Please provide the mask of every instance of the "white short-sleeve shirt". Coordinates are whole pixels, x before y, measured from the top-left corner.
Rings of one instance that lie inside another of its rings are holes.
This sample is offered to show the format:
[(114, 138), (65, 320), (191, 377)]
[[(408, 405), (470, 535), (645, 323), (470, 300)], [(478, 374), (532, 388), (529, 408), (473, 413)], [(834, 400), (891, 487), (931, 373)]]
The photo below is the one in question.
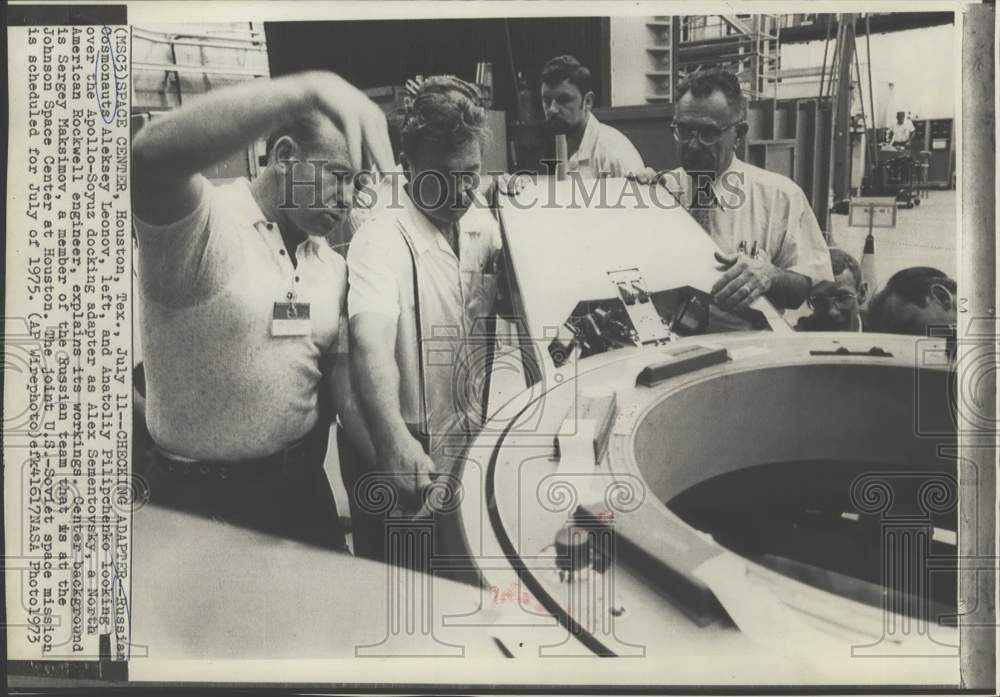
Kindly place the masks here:
[[(756, 251), (765, 255), (778, 268), (799, 273), (811, 279), (812, 284), (833, 279), (829, 251), (809, 202), (801, 188), (788, 177), (753, 166), (734, 157), (729, 168), (713, 182), (712, 187), (718, 205), (704, 213), (702, 222), (713, 239), (722, 251), (729, 254), (738, 252), (742, 242), (747, 252)], [(682, 167), (666, 173), (662, 181), (686, 209), (690, 208), (697, 196), (696, 185)], [(736, 331), (751, 328), (747, 322), (712, 305), (711, 310), (711, 331)]]
[(890, 143), (903, 143), (907, 141), (915, 130), (915, 127), (911, 120), (907, 118), (902, 124), (897, 123), (893, 123), (890, 129)]
[[(265, 219), (244, 178), (218, 187), (199, 177), (201, 192), (198, 207), (183, 219), (160, 227), (134, 219), (138, 242), (138, 290), (141, 309), (140, 327), (147, 386), (146, 417), (151, 435), (159, 446), (176, 455), (196, 459), (242, 459), (273, 454), (305, 436), (317, 422), (321, 359), (332, 356), (343, 345), (338, 340), (346, 290), (346, 264), (323, 239), (310, 237), (297, 246), (295, 267), (289, 258), (277, 225)], [(309, 333), (297, 336), (272, 336), (274, 304), (290, 300), (310, 304)]]
[[(734, 157), (727, 171), (715, 179), (714, 190), (719, 205), (709, 212), (707, 218), (708, 232), (723, 252), (736, 254), (742, 241), (750, 251), (756, 245), (758, 250), (762, 249), (774, 265), (781, 269), (799, 273), (810, 278), (813, 284), (834, 280), (828, 248), (809, 202), (801, 188), (793, 181), (785, 176), (756, 167)], [(666, 173), (663, 181), (669, 190), (676, 195), (685, 207), (690, 207), (695, 195), (694, 186), (682, 167)]]
[(604, 177), (616, 178), (625, 176), (629, 172), (637, 173), (645, 169), (641, 155), (628, 138), (618, 130), (600, 122), (592, 112), (588, 117), (580, 144), (576, 152), (568, 157), (567, 172), (579, 172), (582, 177), (590, 179)]
[[(401, 412), (405, 421), (430, 433), (431, 457), (443, 468), (447, 451), (452, 453), (476, 431), (483, 410), (482, 380), (488, 343), (484, 321), (492, 312), (497, 290), (496, 263), (501, 246), (499, 225), (480, 198), (459, 221), (458, 257), (436, 226), (418, 209), (404, 190), (400, 205), (383, 208), (362, 225), (352, 241), (347, 258), (349, 271), (348, 316), (374, 312), (397, 320), (396, 358), (400, 376)], [(426, 420), (422, 419), (413, 272), (413, 264), (406, 240), (410, 240), (416, 265), (420, 311)]]

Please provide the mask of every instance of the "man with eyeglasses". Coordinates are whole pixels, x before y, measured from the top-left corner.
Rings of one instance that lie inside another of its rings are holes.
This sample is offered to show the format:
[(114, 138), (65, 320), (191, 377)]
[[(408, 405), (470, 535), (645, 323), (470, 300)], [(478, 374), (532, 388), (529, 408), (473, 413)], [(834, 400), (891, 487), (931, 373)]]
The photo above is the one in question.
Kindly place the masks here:
[(836, 279), (832, 282), (824, 281), (813, 287), (807, 300), (808, 307), (813, 311), (812, 315), (800, 319), (795, 327), (796, 331), (833, 331), (860, 332), (864, 330), (861, 309), (867, 297), (868, 291), (868, 284), (864, 279), (858, 262), (850, 255), (839, 248), (830, 248), (831, 265)]
[(621, 132), (606, 124), (601, 123), (592, 112), (594, 97), (590, 71), (573, 56), (565, 55), (553, 58), (544, 65), (541, 77), (541, 97), (546, 121), (553, 135), (566, 135), (568, 148), (567, 172), (578, 172), (583, 178), (622, 177), (629, 173), (640, 173), (645, 166), (637, 149)]
[(637, 179), (641, 182), (659, 181), (685, 206), (706, 230), (723, 252), (716, 255), (724, 272), (711, 291), (716, 305), (727, 313), (713, 313), (714, 330), (744, 329), (748, 326), (738, 318), (747, 316), (751, 304), (763, 295), (780, 310), (800, 307), (814, 284), (834, 280), (826, 244), (805, 194), (791, 179), (741, 161), (735, 154), (737, 143), (747, 134), (747, 103), (737, 78), (730, 72), (714, 69), (693, 74), (680, 86), (672, 127), (682, 167), (658, 175), (648, 168)]

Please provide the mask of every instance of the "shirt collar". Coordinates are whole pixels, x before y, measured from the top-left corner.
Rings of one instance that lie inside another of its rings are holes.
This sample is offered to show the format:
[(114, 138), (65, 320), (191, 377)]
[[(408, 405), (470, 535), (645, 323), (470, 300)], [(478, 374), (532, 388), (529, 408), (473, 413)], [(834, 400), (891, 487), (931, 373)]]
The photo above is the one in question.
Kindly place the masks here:
[(734, 155), (731, 161), (729, 166), (722, 174), (730, 172), (746, 172), (746, 164), (744, 162)]
[(589, 112), (580, 144), (573, 156), (579, 162), (585, 162), (589, 160), (596, 144), (597, 134), (601, 124), (593, 113)]
[(236, 198), (234, 210), (235, 215), (239, 217), (240, 222), (248, 226), (254, 226), (260, 222), (272, 222), (267, 220), (251, 191), (250, 182), (247, 178), (239, 178), (232, 186), (232, 190)]
[[(747, 182), (747, 168), (744, 162), (734, 155), (728, 168), (713, 182), (713, 186), (719, 205), (720, 209), (724, 211), (735, 207), (740, 204), (729, 201), (734, 195), (732, 188), (733, 185), (746, 186)], [(731, 182), (730, 188), (722, 187), (720, 183), (721, 177), (732, 174), (738, 174), (742, 175), (742, 180), (737, 182)]]
[[(727, 189), (719, 183), (725, 175), (732, 173), (739, 173), (743, 175), (742, 185), (746, 186), (746, 164), (734, 155), (727, 169), (718, 176), (711, 184), (719, 210), (726, 211), (739, 205), (730, 201), (733, 191)], [(679, 170), (684, 175), (680, 190), (684, 193), (684, 205), (690, 205), (690, 198), (692, 194), (690, 177), (682, 166)]]
[[(402, 201), (408, 212), (408, 220), (401, 219), (414, 248), (414, 252), (418, 255), (422, 254), (434, 246), (447, 253), (456, 256), (448, 241), (435, 224), (423, 213), (418, 208), (409, 195), (408, 191), (403, 189)], [(476, 215), (476, 206), (486, 205), (480, 195), (475, 192), (476, 203), (467, 210), (458, 223), (458, 237), (468, 233), (471, 220), (470, 216)]]
[[(258, 228), (272, 223), (274, 234), (281, 238), (280, 228), (276, 222), (268, 220), (253, 195), (248, 178), (240, 178), (233, 186), (233, 191), (236, 197), (234, 212), (241, 223), (247, 227)], [(313, 252), (322, 260), (328, 259), (330, 254), (336, 253), (324, 238), (307, 235), (305, 239), (296, 246), (296, 257), (304, 256), (303, 252)]]
[(414, 252), (418, 255), (423, 254), (434, 246), (455, 256), (448, 242), (435, 224), (419, 209), (410, 196), (408, 191), (404, 188), (402, 194), (402, 201), (407, 209), (408, 219), (400, 218), (404, 225), (405, 231), (414, 247)]

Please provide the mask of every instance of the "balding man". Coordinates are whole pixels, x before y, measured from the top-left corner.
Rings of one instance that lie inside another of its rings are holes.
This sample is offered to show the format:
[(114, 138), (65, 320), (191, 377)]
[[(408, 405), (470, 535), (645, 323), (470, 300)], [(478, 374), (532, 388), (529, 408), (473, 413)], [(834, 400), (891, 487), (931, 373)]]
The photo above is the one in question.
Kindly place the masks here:
[[(776, 308), (798, 308), (807, 297), (813, 284), (834, 280), (828, 249), (808, 199), (798, 185), (788, 178), (741, 161), (735, 154), (738, 143), (748, 132), (746, 100), (736, 76), (726, 70), (714, 69), (693, 74), (679, 87), (672, 126), (682, 167), (660, 175), (660, 180), (704, 227), (723, 253), (717, 256), (724, 272), (712, 290), (715, 305), (727, 312), (715, 316), (715, 330), (746, 328), (736, 316), (745, 316), (753, 301), (764, 295)], [(651, 181), (655, 175), (648, 169), (639, 181)]]
[[(133, 208), (137, 236), (141, 335), (145, 353), (148, 428), (155, 444), (149, 475), (152, 500), (208, 517), (335, 549), (344, 545), (334, 500), (322, 466), (330, 422), (319, 397), (324, 378), (332, 379), (346, 297), (346, 267), (324, 238), (345, 218), (352, 202), (354, 173), (367, 161), (387, 169), (392, 163), (384, 116), (375, 104), (335, 74), (317, 72), (249, 83), (210, 94), (150, 123), (133, 142)], [(244, 178), (219, 187), (198, 173), (269, 134), (268, 164), (253, 183)]]

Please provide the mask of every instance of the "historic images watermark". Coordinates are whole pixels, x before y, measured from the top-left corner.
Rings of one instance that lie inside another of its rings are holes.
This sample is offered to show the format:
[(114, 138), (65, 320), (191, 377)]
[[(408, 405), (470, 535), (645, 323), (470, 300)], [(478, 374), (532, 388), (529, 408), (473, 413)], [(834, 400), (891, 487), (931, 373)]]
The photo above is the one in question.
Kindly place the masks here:
[[(304, 169), (313, 173), (311, 177), (297, 178), (293, 166), (285, 169), (282, 208), (306, 207), (313, 209), (337, 208), (341, 213), (356, 206), (366, 210), (383, 208), (398, 209), (404, 206), (404, 192), (419, 207), (430, 210), (450, 209), (456, 211), (494, 206), (493, 197), (476, 195), (496, 190), (506, 196), (508, 205), (520, 209), (540, 208), (597, 209), (654, 208), (667, 210), (708, 207), (720, 200), (729, 209), (742, 207), (747, 201), (744, 173), (730, 170), (719, 175), (712, 172), (685, 172), (681, 170), (648, 171), (628, 175), (626, 187), (611, 187), (607, 178), (588, 178), (575, 171), (565, 174), (571, 194), (568, 200), (556, 193), (564, 185), (556, 177), (526, 170), (511, 173), (497, 172), (460, 171), (444, 173), (434, 170), (425, 170), (412, 175), (402, 171), (376, 172), (368, 171), (350, 172), (332, 171), (324, 160), (308, 160)], [(527, 184), (531, 186), (531, 195), (517, 195)], [(308, 194), (312, 199), (301, 199), (297, 192)], [(545, 162), (554, 173), (554, 161)]]

